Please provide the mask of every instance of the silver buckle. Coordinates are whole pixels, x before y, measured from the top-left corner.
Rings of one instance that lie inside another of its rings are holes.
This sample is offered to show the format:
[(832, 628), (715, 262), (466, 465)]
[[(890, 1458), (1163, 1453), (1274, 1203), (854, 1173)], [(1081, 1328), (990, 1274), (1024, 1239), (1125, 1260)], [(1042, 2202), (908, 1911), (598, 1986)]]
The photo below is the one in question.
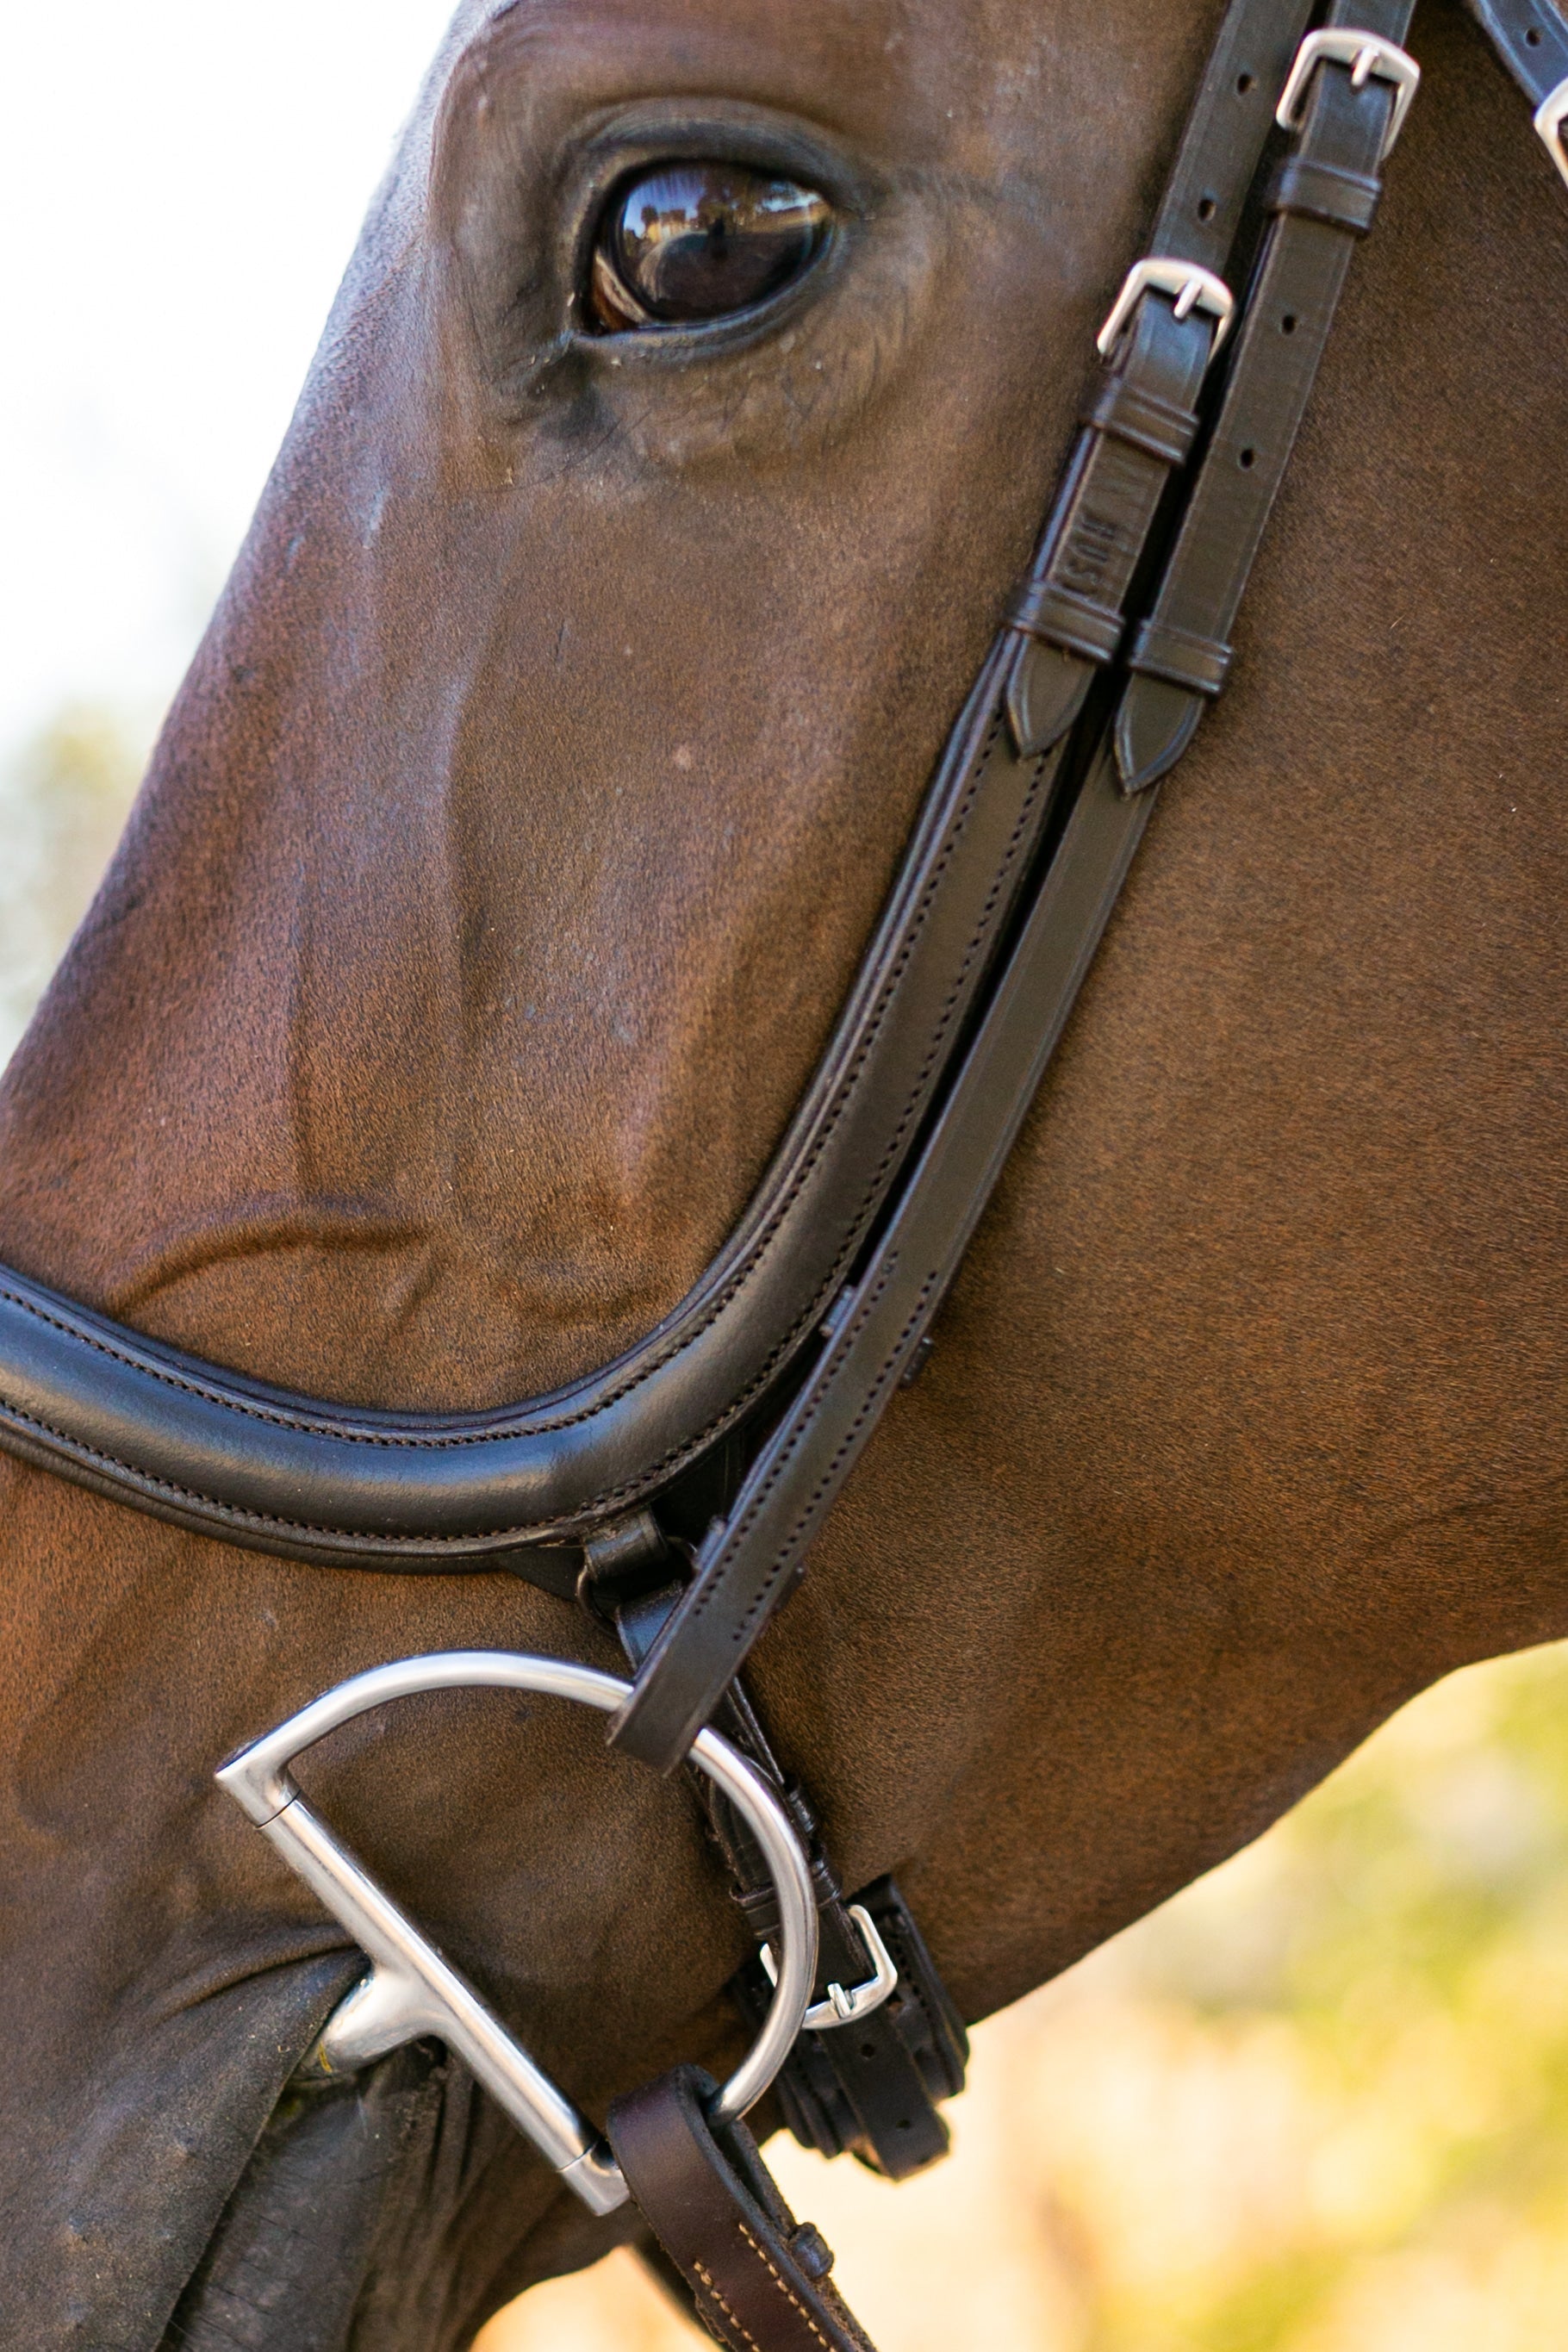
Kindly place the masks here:
[(1564, 139), (1564, 125), (1568, 121), (1568, 80), (1564, 80), (1543, 100), (1533, 117), (1534, 128), (1543, 142), (1560, 174), (1568, 183), (1568, 145)]
[[(229, 1760), (216, 1778), (372, 1959), (371, 1972), (338, 2004), (316, 2047), (327, 2070), (355, 2071), (402, 2044), (428, 2034), (446, 2041), (592, 2212), (607, 2214), (626, 2201), (628, 2190), (608, 2145), (479, 1996), (309, 1806), (288, 1773), (291, 1759), (335, 1728), (388, 1701), (439, 1688), (488, 1687), (545, 1693), (613, 1713), (629, 1697), (629, 1685), (584, 1664), (521, 1654), (480, 1651), (436, 1654), (379, 1667), (336, 1686)], [(805, 2020), (816, 1968), (817, 1915), (809, 1865), (784, 1807), (763, 1776), (720, 1735), (703, 1729), (692, 1745), (689, 1759), (720, 1787), (746, 1821), (764, 1856), (778, 1899), (783, 1960), (774, 1996), (752, 2049), (710, 2108), (716, 2124), (737, 2120), (764, 2094), (786, 2059)]]
[(1308, 87), (1317, 65), (1327, 61), (1351, 66), (1352, 86), (1360, 90), (1373, 77), (1394, 86), (1394, 101), (1390, 121), (1379, 155), (1380, 163), (1386, 159), (1397, 142), (1422, 77), (1417, 61), (1388, 39), (1362, 30), (1327, 28), (1310, 33), (1302, 41), (1277, 109), (1276, 122), (1286, 131), (1300, 131), (1304, 119)]
[(1235, 299), (1226, 283), (1215, 274), (1193, 263), (1170, 257), (1150, 257), (1137, 262), (1130, 271), (1096, 341), (1100, 357), (1108, 356), (1145, 291), (1152, 289), (1173, 296), (1175, 318), (1184, 320), (1195, 308), (1216, 319), (1216, 327), (1210, 356), (1216, 354), (1234, 322)]
[[(852, 1904), (848, 1915), (856, 1926), (873, 1971), (869, 1979), (848, 1990), (837, 1982), (828, 1985), (826, 2000), (807, 2009), (802, 2021), (803, 2030), (825, 2032), (864, 2019), (881, 2006), (898, 1986), (898, 1970), (867, 1908)], [(777, 1970), (771, 1945), (763, 1945), (761, 1961), (771, 1984), (777, 1986)]]

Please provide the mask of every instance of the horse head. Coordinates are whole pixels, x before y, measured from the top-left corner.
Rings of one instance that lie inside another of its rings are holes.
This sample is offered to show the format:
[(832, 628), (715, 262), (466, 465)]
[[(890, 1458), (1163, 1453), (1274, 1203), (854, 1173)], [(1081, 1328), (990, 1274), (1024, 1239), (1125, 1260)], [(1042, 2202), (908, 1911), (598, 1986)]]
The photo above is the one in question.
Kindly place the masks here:
[[(825, 1050), (952, 726), (1036, 540), (1073, 425), (1087, 352), (1144, 227), (1221, 16), (1218, 3), (756, 0), (464, 0), (377, 196), (255, 525), (163, 735), (123, 845), (0, 1090), (0, 1255), (24, 1276), (244, 1379), (377, 1410), (470, 1414), (584, 1381), (663, 1328), (735, 1233)], [(1259, 1832), (1411, 1693), (1461, 1662), (1568, 1631), (1563, 1530), (1561, 688), (1539, 652), (1568, 617), (1548, 466), (1567, 428), (1562, 228), (1541, 156), (1466, 26), (1423, 21), (1426, 78), (1246, 610), (1235, 682), (1166, 793), (1069, 1030), (937, 1326), (930, 1370), (894, 1402), (754, 1664), (754, 1694), (783, 1762), (808, 1782), (846, 1887), (895, 1869), (960, 2009), (974, 2019), (1032, 1988)], [(507, 2295), (610, 2244), (458, 2069), (422, 2044), (328, 2098), (295, 2073), (361, 1960), (212, 1784), (221, 1759), (337, 1679), (418, 1651), (500, 1646), (621, 1666), (606, 1625), (478, 1560), (438, 1577), (330, 1567), (158, 1522), (5, 1460), (13, 2305), (29, 2346), (195, 2344), (458, 2347)], [(727, 2068), (744, 2039), (722, 1990), (749, 1947), (682, 1796), (548, 1702), (441, 1696), (343, 1729), (309, 1771), (337, 1822), (590, 2111), (680, 2056)], [(664, 267), (661, 218), (721, 220), (687, 278)]]

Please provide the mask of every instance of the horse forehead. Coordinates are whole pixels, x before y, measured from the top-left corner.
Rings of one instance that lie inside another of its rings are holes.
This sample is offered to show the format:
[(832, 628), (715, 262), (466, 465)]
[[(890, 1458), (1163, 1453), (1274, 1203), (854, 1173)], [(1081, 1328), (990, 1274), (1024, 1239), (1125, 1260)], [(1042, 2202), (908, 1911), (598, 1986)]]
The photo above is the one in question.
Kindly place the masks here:
[(895, 169), (959, 171), (976, 181), (1027, 182), (1071, 164), (1084, 181), (1129, 170), (1163, 140), (1217, 22), (1225, 0), (462, 0), (427, 76), (384, 198), (384, 228), (416, 236), (438, 119), (446, 101), (473, 74), (497, 69), (524, 90), (598, 105), (655, 95), (747, 100), (785, 109), (845, 135), (870, 159)]
[(564, 54), (608, 45), (634, 76), (653, 58), (700, 89), (752, 73), (832, 115), (847, 110), (881, 115), (888, 130), (919, 113), (951, 121), (963, 108), (1005, 101), (1018, 92), (1019, 78), (1065, 48), (1116, 48), (1121, 18), (1182, 13), (1152, 9), (1152, 0), (1101, 0), (1087, 14), (1081, 0), (790, 0), (786, 7), (775, 0), (474, 0), (459, 11), (448, 39), (448, 58), (494, 37), (546, 44)]
[[(706, 39), (757, 36), (795, 50), (804, 45), (837, 58), (881, 54), (893, 57), (912, 44), (918, 46), (944, 21), (952, 36), (997, 14), (998, 0), (795, 0), (784, 8), (774, 0), (475, 0), (471, 7), (459, 10), (458, 21), (475, 30), (507, 21), (521, 27), (570, 32), (599, 26), (617, 36), (648, 30), (669, 37), (700, 36)], [(1030, 0), (1000, 0), (1003, 16), (1027, 14)]]

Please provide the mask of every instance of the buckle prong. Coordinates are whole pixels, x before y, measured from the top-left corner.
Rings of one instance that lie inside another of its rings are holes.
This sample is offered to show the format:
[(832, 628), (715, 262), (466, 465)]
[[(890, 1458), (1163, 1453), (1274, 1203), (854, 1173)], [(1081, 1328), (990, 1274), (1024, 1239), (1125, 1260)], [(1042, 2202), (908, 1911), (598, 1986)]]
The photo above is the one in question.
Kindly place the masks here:
[(1299, 131), (1304, 121), (1310, 83), (1319, 64), (1328, 62), (1349, 66), (1353, 88), (1363, 89), (1373, 77), (1393, 86), (1394, 100), (1388, 127), (1380, 151), (1379, 163), (1384, 162), (1397, 142), (1422, 77), (1419, 66), (1408, 53), (1383, 37), (1354, 28), (1323, 28), (1308, 34), (1300, 45), (1277, 108), (1276, 120), (1281, 129)]
[(1096, 341), (1100, 357), (1108, 357), (1144, 293), (1152, 289), (1173, 296), (1175, 319), (1183, 321), (1197, 308), (1216, 320), (1210, 359), (1219, 351), (1234, 322), (1236, 303), (1228, 287), (1215, 274), (1190, 261), (1173, 257), (1156, 256), (1142, 259), (1131, 268)]
[[(848, 1990), (837, 1981), (827, 1986), (827, 1999), (807, 2009), (802, 2021), (802, 2031), (826, 2032), (865, 2019), (881, 2006), (897, 1988), (898, 1969), (868, 1911), (861, 1905), (850, 1905), (849, 1912), (873, 1970), (870, 1979)], [(777, 1986), (777, 1970), (771, 1945), (762, 1946), (761, 1964), (771, 1984)]]

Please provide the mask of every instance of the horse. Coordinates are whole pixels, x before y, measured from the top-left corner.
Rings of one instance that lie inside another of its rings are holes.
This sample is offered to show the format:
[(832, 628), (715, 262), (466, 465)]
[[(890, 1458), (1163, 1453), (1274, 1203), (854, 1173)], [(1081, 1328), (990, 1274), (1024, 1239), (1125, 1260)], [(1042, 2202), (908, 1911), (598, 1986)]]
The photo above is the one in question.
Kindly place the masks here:
[[(0, 1087), (0, 1255), (24, 1277), (236, 1376), (376, 1410), (474, 1412), (584, 1378), (671, 1316), (735, 1228), (825, 1049), (950, 731), (1047, 511), (1094, 334), (1147, 223), (1222, 17), (1218, 0), (462, 0), (372, 209), (275, 470), (101, 888)], [(1568, 622), (1553, 459), (1568, 434), (1568, 216), (1549, 162), (1469, 22), (1431, 0), (1415, 25), (1426, 78), (1345, 302), (1237, 633), (1235, 677), (1165, 791), (1065, 1035), (937, 1321), (928, 1368), (895, 1396), (747, 1671), (770, 1739), (810, 1790), (845, 1886), (895, 1870), (957, 2006), (976, 2020), (1041, 1983), (1260, 1832), (1409, 1696), (1459, 1664), (1568, 1633), (1565, 1498), (1562, 681), (1548, 651)], [(398, 1655), (489, 1646), (619, 1668), (612, 1630), (483, 1561), (417, 1577), (237, 1547), (5, 1456), (6, 2295), (18, 2345), (456, 2352), (504, 2301), (630, 2236), (636, 2215), (584, 2212), (460, 2066), (416, 2042), (324, 2097), (298, 2071), (363, 1961), (212, 1783), (217, 1763), (328, 1685)], [(591, 2113), (677, 2059), (727, 2068), (743, 2038), (723, 1990), (750, 1945), (679, 1788), (613, 1754), (578, 1716), (496, 1693), (435, 1698), (341, 1736), (310, 1769), (334, 1821)], [(631, 174), (711, 159), (805, 193), (810, 267), (754, 312), (645, 337), (602, 271), (605, 207)]]

